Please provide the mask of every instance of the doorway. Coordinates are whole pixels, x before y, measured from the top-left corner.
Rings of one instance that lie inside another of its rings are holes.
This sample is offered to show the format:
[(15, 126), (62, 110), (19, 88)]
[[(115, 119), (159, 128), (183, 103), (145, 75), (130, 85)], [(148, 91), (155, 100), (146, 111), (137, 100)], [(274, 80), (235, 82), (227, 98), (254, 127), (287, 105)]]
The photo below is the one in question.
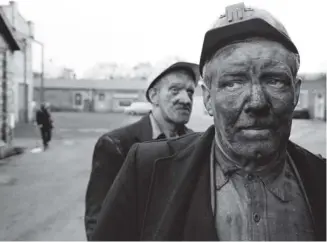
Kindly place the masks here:
[(323, 93), (321, 92), (319, 92), (315, 94), (314, 111), (314, 117), (317, 119), (324, 120), (325, 118), (325, 97)]

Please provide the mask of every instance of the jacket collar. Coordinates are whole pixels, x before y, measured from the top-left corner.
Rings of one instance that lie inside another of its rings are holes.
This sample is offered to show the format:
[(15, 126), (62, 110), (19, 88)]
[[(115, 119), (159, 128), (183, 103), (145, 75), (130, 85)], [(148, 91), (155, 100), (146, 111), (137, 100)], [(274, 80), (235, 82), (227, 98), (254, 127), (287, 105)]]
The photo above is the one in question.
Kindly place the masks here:
[(315, 229), (316, 240), (326, 241), (326, 159), (317, 156), (290, 141), (289, 141), (287, 149), (289, 154), (292, 159), (295, 166), (295, 169), (298, 174), (300, 178), (300, 183), (302, 184), (310, 205)]
[(133, 125), (133, 129), (135, 133), (135, 137), (136, 141), (141, 142), (148, 141), (152, 139), (152, 128), (150, 119), (149, 114), (143, 117)]

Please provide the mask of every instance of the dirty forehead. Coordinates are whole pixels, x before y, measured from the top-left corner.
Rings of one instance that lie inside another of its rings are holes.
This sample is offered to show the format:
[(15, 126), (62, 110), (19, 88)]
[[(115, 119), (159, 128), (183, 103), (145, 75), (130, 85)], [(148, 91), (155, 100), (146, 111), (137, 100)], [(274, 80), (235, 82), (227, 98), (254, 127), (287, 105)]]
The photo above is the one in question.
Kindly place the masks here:
[(208, 61), (203, 70), (205, 78), (213, 75), (218, 76), (229, 74), (235, 75), (237, 73), (242, 74), (249, 73), (258, 74), (267, 71), (271, 73), (276, 72), (283, 73), (289, 76), (292, 75), (296, 68), (295, 63), (295, 59), (290, 58), (291, 53), (279, 43), (270, 41), (262, 38), (251, 38), (244, 41), (240, 41), (227, 46), (217, 51), (210, 61)]
[(212, 62), (217, 59), (220, 59), (220, 65), (227, 62), (232, 63), (240, 65), (244, 64), (249, 65), (256, 63), (261, 63), (266, 66), (272, 64), (280, 64), (289, 65), (290, 63), (289, 61), (293, 55), (281, 44), (277, 42), (270, 41), (263, 38), (255, 37), (256, 38), (251, 38), (240, 41), (235, 42), (218, 50), (215, 53), (209, 62)]
[(178, 69), (171, 71), (162, 76), (157, 82), (158, 85), (159, 83), (159, 86), (174, 87), (185, 87), (190, 88), (196, 85), (193, 74), (190, 70), (186, 69)]

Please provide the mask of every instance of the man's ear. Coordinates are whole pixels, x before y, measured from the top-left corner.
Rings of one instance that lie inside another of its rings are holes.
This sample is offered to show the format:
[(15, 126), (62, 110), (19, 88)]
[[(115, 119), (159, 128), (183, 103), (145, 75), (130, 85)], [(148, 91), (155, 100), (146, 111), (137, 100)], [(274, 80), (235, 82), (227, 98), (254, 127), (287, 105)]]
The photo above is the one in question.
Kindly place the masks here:
[(297, 106), (299, 99), (301, 86), (302, 80), (300, 77), (296, 77), (295, 81), (294, 90), (294, 104), (293, 102), (294, 108)]
[(212, 107), (211, 96), (210, 89), (206, 86), (204, 82), (201, 82), (201, 84), (203, 99), (204, 105), (207, 111), (210, 116), (213, 116), (213, 111)]
[(150, 89), (149, 92), (149, 97), (152, 104), (156, 106), (159, 104), (159, 100), (158, 102), (159, 98), (158, 98), (159, 96), (158, 89), (154, 87)]

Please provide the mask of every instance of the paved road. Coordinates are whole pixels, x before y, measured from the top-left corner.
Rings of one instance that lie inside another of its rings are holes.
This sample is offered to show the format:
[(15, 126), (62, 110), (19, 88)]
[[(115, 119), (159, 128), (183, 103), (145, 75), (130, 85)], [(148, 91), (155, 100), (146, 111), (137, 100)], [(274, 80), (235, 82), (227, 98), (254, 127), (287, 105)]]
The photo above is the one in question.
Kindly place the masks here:
[[(55, 113), (56, 130), (51, 148), (47, 152), (35, 153), (28, 152), (25, 154), (0, 161), (0, 240), (85, 240), (83, 220), (85, 190), (89, 176), (93, 146), (98, 136), (105, 131), (137, 120), (140, 117), (128, 117), (120, 115), (88, 114), (73, 114)], [(292, 133), (292, 139), (299, 142), (304, 146), (316, 153), (319, 152), (325, 155), (326, 143), (325, 139), (326, 123), (309, 121), (295, 120)], [(202, 131), (212, 123), (211, 118), (195, 115), (188, 126), (197, 131)], [(36, 144), (36, 130), (23, 128), (15, 133), (17, 138), (20, 142), (31, 142)]]
[(69, 143), (62, 140), (54, 141), (50, 149), (43, 153), (26, 153), (25, 155), (8, 159), (8, 163), (3, 164), (0, 169), (0, 174), (2, 178), (0, 181), (0, 208), (1, 212), (0, 221), (0, 240), (85, 240), (82, 217), (84, 210), (84, 196), (89, 172), (92, 148), (96, 139), (83, 139)]
[[(0, 160), (0, 209), (1, 213), (0, 220), (0, 240), (85, 240), (83, 220), (84, 208), (84, 198), (91, 167), (91, 160), (93, 148), (97, 138), (104, 132), (135, 121), (135, 117), (127, 117), (120, 115), (106, 115), (72, 114), (56, 113), (54, 117), (56, 124), (54, 139), (49, 150), (39, 153), (28, 152), (21, 156), (12, 157), (4, 160)], [(31, 126), (22, 126), (15, 131), (16, 143), (27, 145), (31, 149), (42, 143), (37, 139), (38, 131)]]

